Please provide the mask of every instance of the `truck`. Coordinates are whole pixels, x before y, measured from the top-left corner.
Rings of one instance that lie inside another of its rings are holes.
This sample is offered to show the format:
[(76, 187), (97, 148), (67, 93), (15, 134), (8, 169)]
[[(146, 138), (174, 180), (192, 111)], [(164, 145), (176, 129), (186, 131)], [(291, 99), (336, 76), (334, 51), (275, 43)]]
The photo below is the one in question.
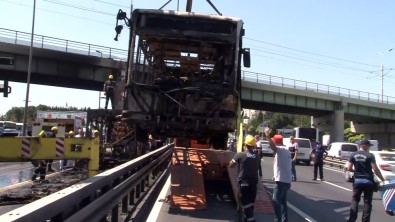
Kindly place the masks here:
[(65, 137), (66, 133), (70, 131), (78, 132), (77, 131), (78, 129), (83, 127), (83, 118), (78, 116), (73, 116), (69, 118), (38, 118), (32, 125), (32, 136), (38, 136), (39, 133), (43, 130), (47, 132), (50, 132), (52, 127), (56, 126), (58, 128), (58, 132), (57, 137)]
[[(123, 108), (120, 120), (135, 128), (137, 144), (147, 142), (149, 133), (152, 137), (170, 138), (175, 139), (175, 148), (172, 161), (172, 206), (182, 208), (196, 205), (195, 209), (202, 209), (206, 208), (204, 197), (204, 180), (218, 180), (229, 179), (226, 167), (235, 153), (227, 149), (228, 133), (236, 133), (237, 143), (237, 150), (241, 152), (243, 137), (242, 133), (241, 102), (240, 98), (241, 88), (241, 63), (246, 67), (250, 67), (250, 54), (248, 48), (243, 48), (243, 37), (245, 33), (242, 20), (237, 18), (219, 15), (207, 15), (199, 13), (191, 12), (192, 0), (188, 0), (186, 12), (146, 9), (134, 9), (129, 24), (131, 28), (125, 89), (123, 93)], [(119, 14), (118, 18), (125, 18), (124, 14)], [(193, 183), (189, 182), (191, 178), (195, 179)]]

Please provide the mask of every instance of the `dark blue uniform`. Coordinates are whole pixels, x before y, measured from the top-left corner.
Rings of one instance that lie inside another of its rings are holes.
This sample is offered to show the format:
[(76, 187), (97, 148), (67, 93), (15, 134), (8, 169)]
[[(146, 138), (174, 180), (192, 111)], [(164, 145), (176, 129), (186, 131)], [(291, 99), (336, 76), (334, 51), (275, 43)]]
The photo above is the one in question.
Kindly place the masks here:
[(246, 221), (255, 221), (254, 216), (254, 205), (256, 197), (257, 192), (258, 174), (258, 170), (260, 159), (259, 155), (252, 150), (248, 150), (246, 151), (237, 153), (232, 160), (234, 162), (238, 164), (239, 168), (238, 181), (240, 193), (241, 204), (244, 210), (246, 217)]
[(374, 178), (371, 164), (376, 162), (374, 155), (368, 152), (369, 151), (360, 150), (351, 154), (348, 161), (354, 165), (354, 176), (353, 193), (350, 211), (350, 216), (348, 221), (352, 222), (356, 221), (358, 212), (358, 206), (362, 193), (364, 193), (364, 206), (362, 218), (362, 221), (370, 221), (370, 217), (372, 206), (372, 198), (374, 190)]

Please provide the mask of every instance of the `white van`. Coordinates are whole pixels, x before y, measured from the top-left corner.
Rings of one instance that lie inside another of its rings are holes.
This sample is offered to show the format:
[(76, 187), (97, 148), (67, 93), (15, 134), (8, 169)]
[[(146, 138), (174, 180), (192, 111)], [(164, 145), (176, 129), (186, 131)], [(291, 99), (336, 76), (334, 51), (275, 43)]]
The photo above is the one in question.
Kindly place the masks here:
[(334, 142), (330, 144), (327, 149), (328, 155), (328, 157), (340, 158), (341, 159), (348, 160), (348, 159), (351, 154), (352, 153), (358, 151), (358, 145), (354, 143), (344, 142)]
[[(307, 164), (305, 165), (310, 165), (310, 152), (312, 148), (312, 147), (311, 143), (309, 139), (301, 138), (295, 138), (295, 140), (298, 144), (299, 147), (298, 151), (298, 155), (296, 159), (298, 161), (295, 163), (304, 162)], [(286, 147), (291, 147), (290, 138), (285, 138), (284, 137), (283, 142)]]
[(378, 140), (369, 140), (370, 144), (371, 142), (370, 151), (378, 151), (379, 150), (378, 147)]

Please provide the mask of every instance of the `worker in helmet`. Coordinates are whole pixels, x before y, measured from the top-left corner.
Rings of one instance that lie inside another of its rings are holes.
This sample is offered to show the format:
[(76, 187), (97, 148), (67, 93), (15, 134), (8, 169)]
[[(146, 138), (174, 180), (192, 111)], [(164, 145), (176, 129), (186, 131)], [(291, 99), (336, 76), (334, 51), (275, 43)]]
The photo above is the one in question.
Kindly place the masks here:
[[(51, 129), (51, 131), (48, 136), (50, 138), (56, 138), (56, 136), (58, 132), (58, 128), (55, 126), (54, 125)], [(49, 172), (53, 172), (56, 171), (52, 169), (52, 164), (53, 160), (49, 159), (51, 160), (46, 160), (47, 167), (47, 171)]]
[(239, 167), (238, 182), (240, 193), (240, 198), (241, 204), (245, 214), (245, 221), (251, 221), (255, 222), (254, 211), (254, 205), (256, 197), (257, 192), (258, 176), (258, 171), (260, 159), (259, 155), (254, 151), (256, 145), (256, 141), (254, 137), (250, 135), (246, 135), (244, 143), (244, 151), (236, 153), (236, 154), (230, 162), (228, 167), (235, 167), (236, 165)]
[[(37, 176), (39, 176), (40, 180), (41, 181), (45, 180), (46, 170), (46, 162), (42, 160), (39, 160), (35, 159), (31, 161), (32, 164), (35, 168), (31, 180), (36, 182)], [(46, 136), (46, 132), (45, 130), (41, 130), (38, 135), (38, 137), (43, 138), (47, 137)]]
[(114, 102), (114, 90), (116, 83), (113, 79), (113, 75), (110, 74), (107, 81), (104, 84), (103, 90), (106, 96), (105, 109), (107, 109), (108, 103), (110, 99), (111, 101), (112, 109), (116, 108), (115, 107)]
[(68, 136), (69, 134), (69, 138), (74, 138), (75, 134), (74, 131), (69, 131)]
[(93, 138), (100, 138), (100, 132), (98, 130), (94, 130), (93, 133)]
[[(66, 169), (70, 164), (71, 166), (72, 160), (62, 159), (61, 161), (60, 159), (59, 166), (60, 171), (62, 171)], [(74, 138), (75, 133), (73, 132), (75, 131), (70, 130), (72, 131), (69, 131), (66, 135), (65, 133), (65, 138)]]

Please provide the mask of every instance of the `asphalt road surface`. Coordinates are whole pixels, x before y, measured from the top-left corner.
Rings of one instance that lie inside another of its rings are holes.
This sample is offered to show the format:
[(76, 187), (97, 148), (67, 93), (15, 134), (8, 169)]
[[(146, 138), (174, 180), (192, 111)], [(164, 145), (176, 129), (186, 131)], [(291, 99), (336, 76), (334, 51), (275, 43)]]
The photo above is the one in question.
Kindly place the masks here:
[[(324, 167), (324, 177), (325, 181), (313, 181), (313, 166), (297, 165), (296, 168), (298, 181), (292, 183), (290, 192), (288, 194), (289, 221), (296, 222), (302, 221), (321, 222), (338, 222), (347, 221), (349, 214), (350, 204), (352, 196), (352, 184), (345, 182), (341, 169), (328, 167)], [(373, 207), (371, 217), (371, 222), (391, 222), (395, 221), (395, 217), (392, 217), (386, 214), (384, 208), (379, 191), (373, 195)], [(262, 163), (264, 183), (268, 188), (271, 193), (273, 186), (273, 181), (271, 180), (273, 173), (273, 157), (263, 157)], [(362, 197), (359, 206), (359, 212), (357, 221), (361, 221), (363, 206), (363, 199)]]

